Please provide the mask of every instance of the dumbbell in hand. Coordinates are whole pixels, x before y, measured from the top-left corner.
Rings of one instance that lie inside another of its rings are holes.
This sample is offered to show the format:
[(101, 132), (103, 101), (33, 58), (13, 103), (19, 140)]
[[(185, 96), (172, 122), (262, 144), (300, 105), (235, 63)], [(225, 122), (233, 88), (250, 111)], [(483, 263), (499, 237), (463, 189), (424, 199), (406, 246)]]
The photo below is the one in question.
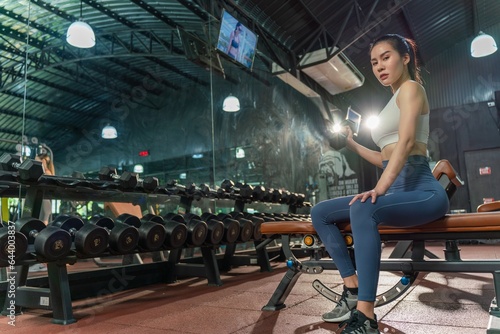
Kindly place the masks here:
[(103, 253), (107, 249), (108, 245), (109, 235), (105, 228), (96, 225), (88, 224), (84, 224), (83, 220), (76, 216), (64, 215), (59, 215), (49, 225), (58, 227), (69, 232), (73, 239), (75, 247), (78, 253), (87, 256), (96, 257)]
[(139, 239), (139, 232), (135, 227), (119, 223), (115, 223), (111, 218), (100, 215), (95, 215), (89, 219), (88, 224), (96, 225), (105, 228), (109, 235), (109, 241), (108, 243), (110, 252), (114, 254), (126, 254), (130, 253), (136, 249), (138, 245)]
[(29, 217), (24, 217), (15, 222), (15, 229), (26, 236), (28, 240), (28, 244), (33, 244), (37, 254), (43, 257), (48, 261), (52, 261), (60, 259), (68, 255), (71, 249), (72, 239), (70, 233), (62, 229), (55, 226), (46, 226), (41, 220)]
[(127, 171), (123, 172), (122, 175), (118, 175), (116, 168), (106, 166), (101, 168), (99, 172), (99, 179), (105, 181), (112, 181), (116, 180), (121, 188), (127, 190), (131, 190), (137, 187), (142, 188), (146, 191), (154, 191), (159, 185), (159, 180), (155, 177), (147, 177), (141, 180), (136, 173), (132, 173)]
[(21, 157), (17, 155), (8, 153), (4, 153), (0, 158), (0, 168), (5, 171), (17, 172), (20, 180), (28, 182), (37, 182), (44, 173), (42, 162), (33, 160), (31, 159), (27, 159), (21, 162)]
[(139, 249), (146, 251), (155, 251), (161, 249), (165, 241), (166, 236), (166, 232), (164, 227), (160, 224), (153, 221), (147, 221), (143, 222), (137, 217), (130, 214), (125, 213), (120, 215), (116, 218), (116, 222), (136, 227), (139, 233)]
[(9, 229), (8, 224), (0, 223), (0, 265), (8, 262), (12, 259), (17, 260), (23, 256), (26, 252), (28, 245), (27, 237), (23, 234), (17, 231)]

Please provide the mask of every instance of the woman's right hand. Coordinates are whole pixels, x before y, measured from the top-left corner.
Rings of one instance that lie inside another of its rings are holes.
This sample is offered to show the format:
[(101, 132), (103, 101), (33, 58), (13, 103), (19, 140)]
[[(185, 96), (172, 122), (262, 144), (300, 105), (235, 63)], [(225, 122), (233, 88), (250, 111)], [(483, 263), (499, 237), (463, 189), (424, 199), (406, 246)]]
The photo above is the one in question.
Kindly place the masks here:
[(352, 145), (354, 144), (353, 134), (352, 130), (350, 126), (346, 125), (346, 127), (345, 125), (342, 132), (346, 137), (346, 145), (348, 148), (353, 146)]

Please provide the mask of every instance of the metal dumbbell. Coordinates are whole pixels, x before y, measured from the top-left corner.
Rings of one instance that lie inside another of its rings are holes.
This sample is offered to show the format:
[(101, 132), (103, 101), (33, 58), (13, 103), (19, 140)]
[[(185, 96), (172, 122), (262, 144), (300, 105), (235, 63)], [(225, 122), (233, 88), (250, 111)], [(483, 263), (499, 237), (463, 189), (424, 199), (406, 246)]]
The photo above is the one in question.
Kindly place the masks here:
[(227, 219), (221, 219), (215, 215), (211, 213), (204, 213), (200, 216), (202, 220), (208, 223), (210, 221), (214, 220), (222, 222), (224, 228), (224, 232), (222, 242), (228, 243), (232, 243), (236, 242), (239, 236), (240, 232), (240, 226), (238, 221), (234, 219), (227, 217)]
[(5, 171), (17, 172), (19, 177), (22, 181), (31, 182), (37, 182), (44, 173), (42, 162), (29, 159), (27, 159), (21, 162), (21, 157), (17, 155), (8, 153), (5, 153), (0, 156), (0, 168)]
[(77, 216), (63, 215), (59, 215), (49, 225), (58, 227), (69, 232), (73, 239), (75, 247), (78, 253), (87, 256), (96, 257), (103, 253), (107, 249), (108, 245), (109, 235), (105, 228), (96, 225), (88, 224), (84, 224), (83, 220)]
[(186, 225), (178, 222), (170, 221), (165, 221), (164, 218), (158, 215), (150, 214), (145, 214), (141, 219), (142, 224), (151, 221), (162, 225), (165, 229), (166, 233), (166, 237), (164, 243), (163, 248), (168, 249), (175, 249), (183, 247), (187, 239), (188, 235), (187, 229)]
[(125, 254), (129, 253), (133, 251), (137, 248), (139, 240), (139, 232), (135, 227), (119, 223), (115, 223), (111, 218), (100, 215), (95, 215), (88, 220), (88, 224), (96, 225), (102, 227), (107, 230), (109, 235), (109, 239), (108, 243), (110, 252), (114, 254)]
[(205, 240), (205, 244), (210, 245), (219, 245), (224, 237), (224, 224), (220, 221), (215, 219), (211, 219), (207, 221), (201, 220), (203, 219), (199, 216), (191, 213), (187, 213), (183, 215), (185, 219), (188, 224), (194, 221), (204, 221), (207, 225), (207, 235)]
[(123, 175), (118, 175), (116, 168), (106, 166), (101, 168), (99, 172), (99, 179), (105, 181), (117, 181), (120, 187), (124, 189), (129, 190), (133, 189), (137, 187), (144, 189), (146, 191), (153, 191), (159, 186), (159, 182), (158, 178), (154, 177), (147, 177), (141, 180), (136, 173), (126, 171), (121, 174)]
[(125, 213), (120, 215), (116, 218), (116, 222), (128, 225), (133, 226), (138, 229), (139, 235), (139, 241), (138, 245), (141, 250), (148, 251), (155, 251), (161, 249), (165, 241), (166, 236), (166, 232), (164, 227), (160, 224), (153, 221), (142, 222), (139, 218), (133, 215)]
[(28, 245), (27, 237), (23, 234), (19, 232), (14, 229), (9, 229), (8, 224), (0, 223), (0, 265), (3, 263), (8, 263), (10, 259), (16, 260), (23, 256), (26, 252)]
[(222, 213), (221, 212), (218, 216), (222, 219), (223, 219), (228, 216), (233, 219), (234, 219), (239, 222), (240, 228), (240, 234), (238, 240), (242, 242), (246, 242), (250, 240), (253, 236), (253, 233), (254, 229), (252, 221), (249, 220), (245, 218), (243, 214), (235, 212), (233, 212), (227, 215)]
[(41, 220), (29, 217), (24, 217), (15, 222), (15, 229), (27, 237), (28, 241), (28, 244), (34, 244), (35, 252), (49, 261), (58, 260), (68, 255), (71, 249), (72, 239), (70, 233), (62, 229), (55, 226), (46, 226)]
[(178, 214), (172, 213), (167, 213), (163, 218), (167, 221), (172, 221), (186, 225), (187, 229), (188, 235), (186, 242), (186, 245), (196, 247), (202, 246), (206, 239), (208, 232), (208, 227), (206, 223), (200, 220), (192, 220), (187, 222), (183, 216)]

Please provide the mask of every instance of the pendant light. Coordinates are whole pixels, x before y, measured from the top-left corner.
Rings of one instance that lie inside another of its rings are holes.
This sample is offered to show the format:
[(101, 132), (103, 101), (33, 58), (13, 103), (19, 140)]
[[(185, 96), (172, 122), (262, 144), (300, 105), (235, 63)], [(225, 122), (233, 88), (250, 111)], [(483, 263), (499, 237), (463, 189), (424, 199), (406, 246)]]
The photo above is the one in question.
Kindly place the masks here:
[(80, 17), (78, 21), (72, 23), (69, 27), (67, 31), (66, 39), (69, 44), (78, 48), (92, 48), (95, 44), (95, 35), (92, 29), (88, 24), (83, 21), (82, 14), (82, 9), (83, 3), (81, 0), (80, 5)]
[(101, 137), (104, 139), (113, 139), (117, 138), (117, 132), (116, 128), (108, 124), (102, 130)]
[(476, 58), (483, 57), (490, 55), (497, 51), (497, 45), (493, 37), (481, 31), (479, 20), (479, 15), (477, 5), (477, 1), (478, 0), (474, 1), (476, 17), (475, 15), (475, 21), (479, 27), (479, 32), (477, 36), (473, 40), (471, 44), (471, 56)]
[(240, 103), (238, 98), (230, 94), (223, 102), (223, 110), (227, 112), (236, 112), (240, 110)]

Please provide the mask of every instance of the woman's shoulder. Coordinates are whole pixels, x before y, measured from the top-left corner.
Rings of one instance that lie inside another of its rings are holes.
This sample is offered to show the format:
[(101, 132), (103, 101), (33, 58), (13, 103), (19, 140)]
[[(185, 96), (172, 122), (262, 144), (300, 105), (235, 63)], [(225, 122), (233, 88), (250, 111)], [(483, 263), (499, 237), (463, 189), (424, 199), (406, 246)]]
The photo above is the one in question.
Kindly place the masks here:
[(418, 92), (426, 94), (425, 93), (425, 88), (419, 82), (412, 80), (408, 80), (401, 84), (401, 85), (399, 89), (400, 93), (402, 91), (409, 93), (416, 93)]

